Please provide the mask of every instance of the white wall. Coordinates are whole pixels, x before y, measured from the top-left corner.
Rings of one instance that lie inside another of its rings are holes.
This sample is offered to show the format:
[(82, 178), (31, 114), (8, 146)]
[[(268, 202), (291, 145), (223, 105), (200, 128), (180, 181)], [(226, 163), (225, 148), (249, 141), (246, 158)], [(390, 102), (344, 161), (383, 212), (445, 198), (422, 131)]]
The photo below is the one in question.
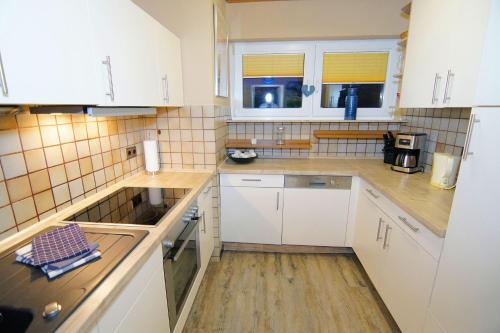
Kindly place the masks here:
[(400, 10), (410, 0), (292, 0), (290, 1), (270, 1), (251, 3), (235, 3), (226, 5), (226, 16), (229, 23), (231, 40), (322, 39), (355, 38), (381, 38), (397, 36), (408, 28), (408, 19), (402, 16)]

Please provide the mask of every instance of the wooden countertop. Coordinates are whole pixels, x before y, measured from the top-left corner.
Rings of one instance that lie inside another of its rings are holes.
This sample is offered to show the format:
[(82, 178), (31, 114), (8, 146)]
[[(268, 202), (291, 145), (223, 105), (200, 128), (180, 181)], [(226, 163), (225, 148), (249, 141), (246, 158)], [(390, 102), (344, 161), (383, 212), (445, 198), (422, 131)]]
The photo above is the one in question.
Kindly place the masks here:
[(202, 170), (190, 171), (182, 171), (166, 171), (154, 176), (150, 176), (143, 173), (132, 176), (87, 198), (8, 238), (0, 242), (0, 251), (7, 249), (22, 240), (51, 225), (61, 225), (62, 220), (113, 192), (123, 187), (129, 186), (146, 187), (169, 187), (192, 188), (185, 198), (176, 205), (155, 227), (105, 224), (90, 224), (95, 228), (140, 229), (149, 231), (148, 235), (114, 270), (64, 322), (56, 332), (81, 332), (90, 331), (95, 325), (100, 316), (122, 290), (160, 244), (174, 222), (180, 218), (184, 212), (209, 182), (215, 172)]
[(359, 176), (387, 197), (438, 236), (443, 238), (446, 232), (454, 194), (454, 190), (444, 190), (433, 187), (430, 183), (430, 173), (405, 174), (392, 171), (389, 166), (378, 159), (257, 159), (253, 162), (245, 165), (235, 163), (228, 160), (218, 168), (220, 173), (249, 173), (272, 174), (297, 174), (344, 175)]

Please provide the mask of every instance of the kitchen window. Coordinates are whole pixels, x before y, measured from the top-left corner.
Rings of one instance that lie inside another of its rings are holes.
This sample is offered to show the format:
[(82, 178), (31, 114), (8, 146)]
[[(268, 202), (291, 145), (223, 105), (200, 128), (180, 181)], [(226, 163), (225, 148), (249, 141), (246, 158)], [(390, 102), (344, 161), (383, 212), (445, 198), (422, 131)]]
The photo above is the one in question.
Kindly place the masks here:
[(398, 81), (394, 76), (398, 71), (399, 53), (397, 49), (397, 40), (358, 40), (354, 41), (245, 43), (233, 44), (234, 50), (233, 95), (232, 102), (233, 118), (238, 119), (343, 119), (347, 89), (356, 88), (358, 96), (358, 119), (392, 119), (395, 107)]
[(312, 83), (311, 79), (314, 75), (314, 45), (293, 42), (288, 44), (278, 43), (239, 43), (234, 45), (235, 55), (233, 60), (235, 69), (234, 73), (233, 98), (234, 116), (242, 118), (273, 118), (278, 117), (286, 119), (293, 118), (300, 118), (308, 116), (312, 107), (312, 98), (308, 98), (304, 93), (305, 86)]

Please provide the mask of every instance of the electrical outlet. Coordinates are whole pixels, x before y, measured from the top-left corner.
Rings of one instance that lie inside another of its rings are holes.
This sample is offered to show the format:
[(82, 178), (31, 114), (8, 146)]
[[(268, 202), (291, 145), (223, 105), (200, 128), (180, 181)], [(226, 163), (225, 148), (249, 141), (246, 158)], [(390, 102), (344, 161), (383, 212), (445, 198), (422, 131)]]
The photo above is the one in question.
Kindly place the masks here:
[(126, 150), (127, 160), (133, 158), (137, 156), (137, 151), (136, 146), (129, 146), (131, 147), (127, 147)]

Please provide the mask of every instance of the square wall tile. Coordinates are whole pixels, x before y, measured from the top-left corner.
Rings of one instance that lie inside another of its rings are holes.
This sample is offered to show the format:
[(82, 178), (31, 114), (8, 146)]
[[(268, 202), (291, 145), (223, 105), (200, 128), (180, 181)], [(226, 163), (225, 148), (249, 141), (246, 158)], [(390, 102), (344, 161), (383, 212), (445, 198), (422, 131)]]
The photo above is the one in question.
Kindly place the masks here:
[(54, 186), (52, 190), (53, 194), (55, 203), (58, 206), (70, 200), (70, 195), (68, 185), (67, 183), (55, 187)]
[(50, 146), (59, 144), (59, 137), (57, 129), (57, 126), (40, 126), (41, 135), (44, 147), (45, 146)]
[(64, 162), (62, 153), (61, 148), (59, 145), (55, 145), (57, 146), (53, 146), (45, 148), (44, 149), (45, 155), (47, 163), (47, 166), (50, 167), (61, 164)]
[(38, 148), (42, 147), (42, 142), (40, 134), (38, 127), (31, 127), (27, 128), (21, 128), (19, 131), (23, 150), (29, 150)]
[(46, 168), (47, 167), (46, 163), (45, 156), (43, 149), (37, 149), (35, 150), (25, 151), (24, 154), (27, 168), (28, 172), (31, 172)]
[(67, 162), (73, 161), (77, 159), (78, 157), (76, 146), (77, 145), (73, 142), (69, 142), (71, 143), (68, 143), (61, 145), (61, 148), (63, 156), (64, 161)]
[(32, 173), (29, 174), (29, 175), (31, 186), (33, 193), (37, 193), (50, 188), (51, 187), (49, 175), (47, 169), (42, 169), (42, 170)]
[(11, 202), (15, 202), (25, 198), (32, 195), (31, 188), (28, 176), (24, 176), (12, 179), (6, 181), (9, 195)]
[(12, 208), (13, 210), (17, 225), (18, 224), (22, 223), (36, 216), (37, 215), (33, 197), (29, 197), (27, 198), (16, 202), (12, 204)]
[(71, 161), (73, 162), (66, 163), (65, 166), (66, 173), (68, 180), (69, 181), (80, 177), (80, 170), (79, 161)]
[(27, 170), (23, 153), (17, 153), (15, 154), (7, 155), (0, 157), (0, 160), (2, 167), (5, 179), (9, 179), (23, 175), (27, 174)]
[(34, 198), (36, 209), (38, 214), (41, 214), (55, 207), (55, 205), (53, 195), (51, 190), (46, 190), (46, 191), (39, 193), (34, 196)]
[(1, 131), (0, 132), (0, 155), (10, 154), (22, 151), (20, 138), (17, 130), (3, 130)]
[(74, 137), (72, 124), (66, 124), (64, 125), (58, 125), (59, 138), (61, 143), (66, 143), (70, 142), (75, 141)]
[(67, 180), (66, 174), (64, 165), (60, 165), (53, 167), (49, 168), (49, 174), (52, 187), (54, 187), (61, 184), (66, 182)]
[(15, 227), (15, 220), (11, 205), (9, 205), (4, 207), (0, 208), (0, 232), (4, 232), (4, 231), (9, 229)]
[(2, 207), (6, 205), (10, 202), (9, 199), (7, 191), (6, 183), (4, 182), (0, 182), (0, 207)]

